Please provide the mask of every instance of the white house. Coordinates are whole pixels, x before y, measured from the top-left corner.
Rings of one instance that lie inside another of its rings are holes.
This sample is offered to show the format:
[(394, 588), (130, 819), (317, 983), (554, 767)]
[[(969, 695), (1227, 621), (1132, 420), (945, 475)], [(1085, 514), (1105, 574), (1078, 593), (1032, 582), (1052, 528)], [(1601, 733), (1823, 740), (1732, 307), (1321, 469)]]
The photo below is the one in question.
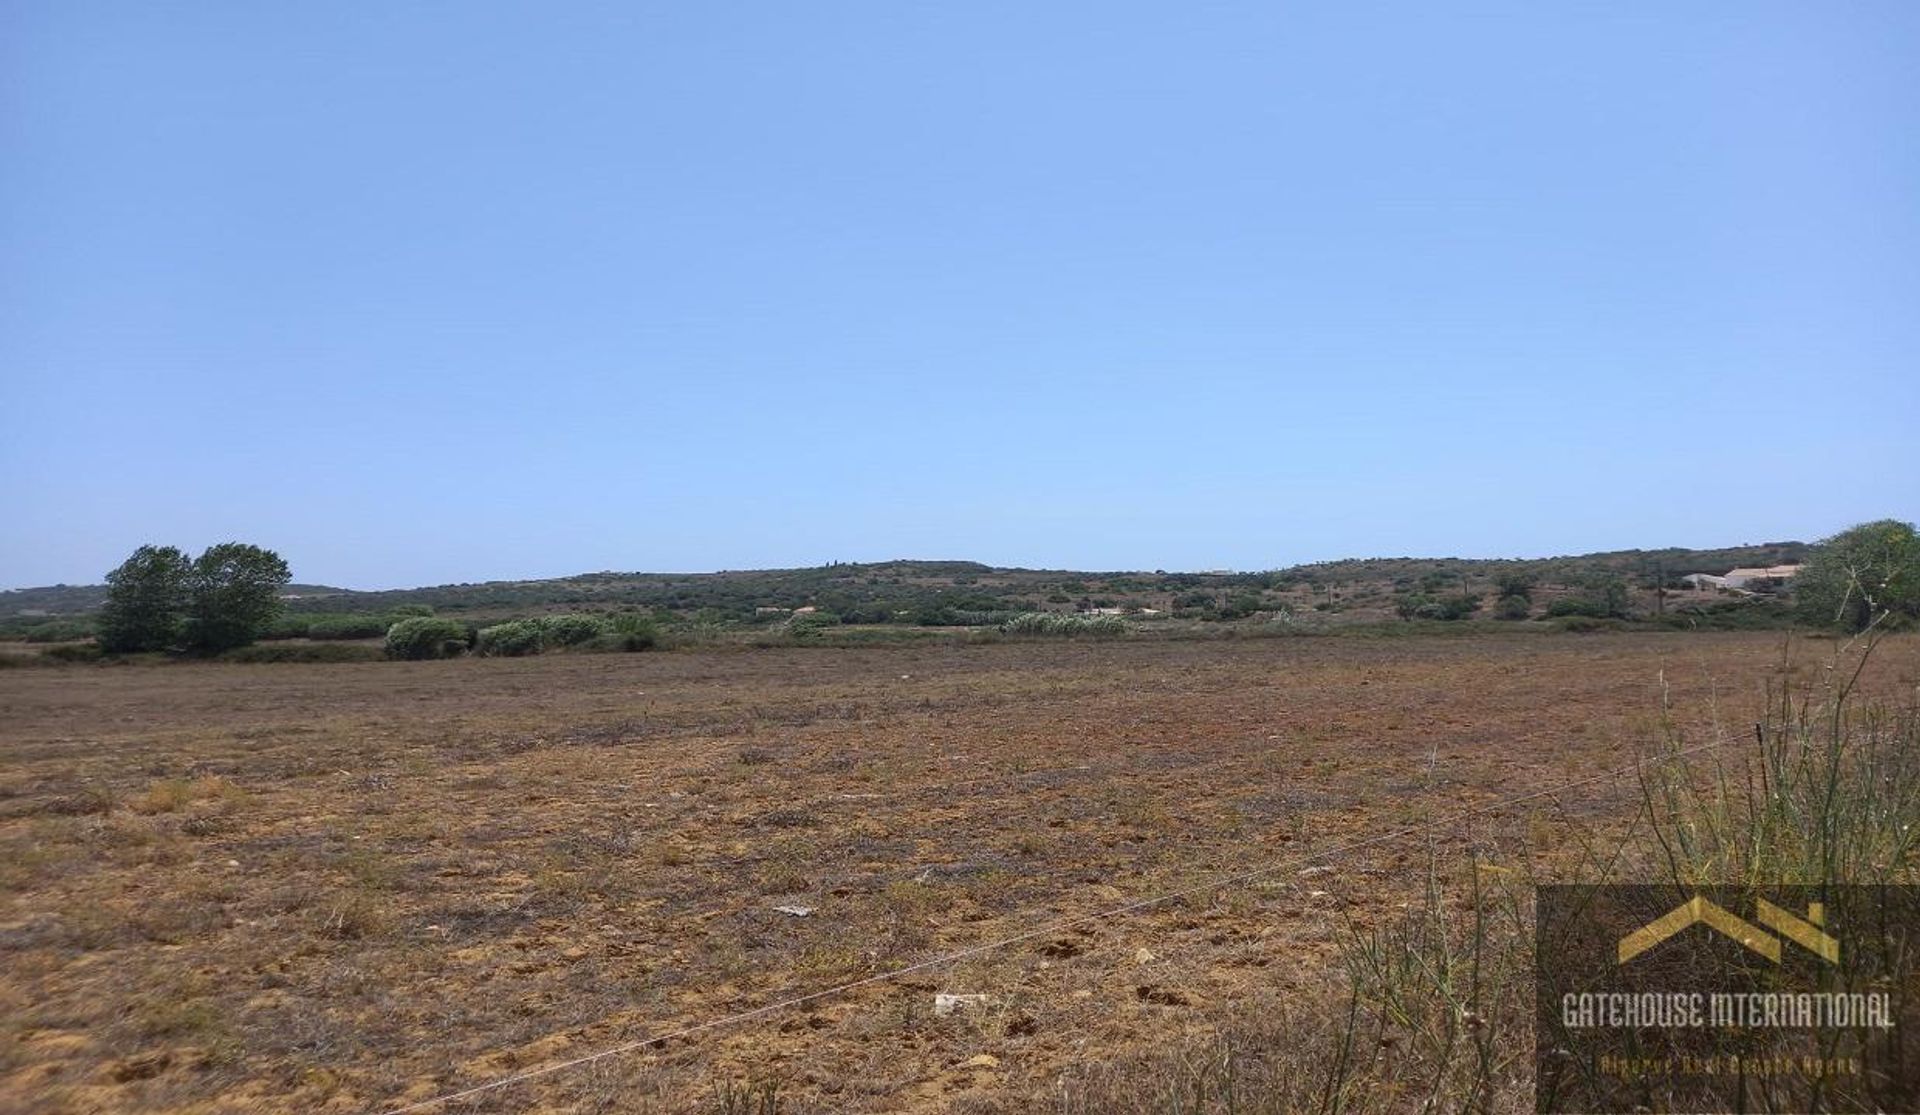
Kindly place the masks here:
[(1737, 591), (1748, 591), (1759, 582), (1783, 582), (1790, 579), (1800, 571), (1803, 566), (1796, 564), (1765, 567), (1746, 567), (1734, 569), (1723, 575), (1697, 573), (1686, 575), (1682, 579), (1697, 589), (1716, 588)]
[(1766, 581), (1786, 581), (1795, 576), (1803, 567), (1798, 564), (1764, 567), (1735, 568), (1722, 577), (1726, 587), (1737, 589), (1747, 588), (1755, 582)]

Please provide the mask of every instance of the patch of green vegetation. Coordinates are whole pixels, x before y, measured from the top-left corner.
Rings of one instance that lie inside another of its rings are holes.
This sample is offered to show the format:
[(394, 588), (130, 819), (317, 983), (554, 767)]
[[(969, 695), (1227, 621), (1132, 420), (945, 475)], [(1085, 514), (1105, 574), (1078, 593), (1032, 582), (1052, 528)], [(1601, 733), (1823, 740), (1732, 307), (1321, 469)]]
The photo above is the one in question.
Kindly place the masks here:
[(1046, 612), (1031, 612), (1016, 616), (1000, 625), (1000, 631), (1009, 635), (1048, 637), (1085, 637), (1108, 638), (1123, 636), (1129, 631), (1129, 625), (1118, 616), (1085, 616), (1074, 614)]
[(386, 634), (384, 646), (385, 658), (418, 660), (456, 657), (465, 653), (471, 644), (472, 634), (466, 625), (451, 620), (428, 617), (413, 617), (396, 622)]

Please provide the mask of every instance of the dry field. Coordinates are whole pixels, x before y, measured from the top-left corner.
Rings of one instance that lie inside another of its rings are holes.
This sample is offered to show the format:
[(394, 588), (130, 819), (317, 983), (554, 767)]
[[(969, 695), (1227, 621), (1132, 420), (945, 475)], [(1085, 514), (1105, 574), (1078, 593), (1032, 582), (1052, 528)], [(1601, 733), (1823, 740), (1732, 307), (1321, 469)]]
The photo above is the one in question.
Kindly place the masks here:
[[(1781, 636), (1761, 633), (1072, 643), (587, 656), (386, 664), (17, 669), (0, 673), (0, 1111), (382, 1111), (1038, 929), (1011, 945), (439, 1105), (438, 1111), (767, 1111), (869, 1111), (1025, 1111), (1049, 1105), (1064, 1076), (1271, 1007), (1339, 1010), (1330, 964), (1342, 935), (1391, 919), (1424, 886), (1430, 854), (1481, 856), (1547, 878), (1588, 839), (1618, 831), (1639, 803), (1632, 778), (1598, 782), (1311, 865), (1342, 844), (1630, 764), (1661, 739), (1663, 701), (1682, 739), (1747, 738), (1766, 683), (1816, 677), (1832, 643), (1802, 643), (1783, 671)], [(1920, 641), (1902, 637), (1877, 652), (1869, 684), (1911, 692), (1920, 674)], [(1061, 928), (1054, 923), (1176, 890), (1183, 899)], [(941, 992), (987, 994), (985, 1004), (937, 1016)], [(1269, 873), (1230, 887), (1209, 881), (1260, 867)]]

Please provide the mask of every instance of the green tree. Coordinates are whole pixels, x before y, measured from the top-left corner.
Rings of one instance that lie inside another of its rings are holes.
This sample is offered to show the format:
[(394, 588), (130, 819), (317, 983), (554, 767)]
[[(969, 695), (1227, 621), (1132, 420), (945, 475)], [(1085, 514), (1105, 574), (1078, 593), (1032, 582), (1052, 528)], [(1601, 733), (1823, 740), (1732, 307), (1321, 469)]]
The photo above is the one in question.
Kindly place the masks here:
[(108, 595), (99, 617), (99, 642), (104, 650), (116, 653), (171, 649), (179, 640), (186, 603), (186, 582), (190, 564), (184, 553), (171, 546), (143, 545), (107, 577)]
[(188, 606), (187, 643), (194, 648), (209, 654), (251, 644), (270, 627), (283, 609), (279, 593), (290, 580), (288, 564), (274, 552), (249, 544), (230, 542), (210, 547), (194, 560), (187, 574)]
[(1858, 632), (1876, 621), (1895, 624), (1920, 618), (1920, 539), (1913, 524), (1887, 519), (1858, 525), (1821, 542), (1792, 583), (1797, 607), (1807, 621)]

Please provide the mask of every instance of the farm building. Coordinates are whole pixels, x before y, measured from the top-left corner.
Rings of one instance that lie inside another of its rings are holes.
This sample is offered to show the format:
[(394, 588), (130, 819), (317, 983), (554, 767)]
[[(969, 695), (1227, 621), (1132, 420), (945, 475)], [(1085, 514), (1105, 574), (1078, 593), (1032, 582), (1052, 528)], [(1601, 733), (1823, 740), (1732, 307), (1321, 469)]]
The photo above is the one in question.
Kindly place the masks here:
[(1681, 578), (1698, 589), (1717, 588), (1738, 591), (1749, 591), (1763, 582), (1783, 583), (1795, 576), (1803, 566), (1796, 564), (1767, 567), (1736, 568), (1723, 575), (1697, 573)]

